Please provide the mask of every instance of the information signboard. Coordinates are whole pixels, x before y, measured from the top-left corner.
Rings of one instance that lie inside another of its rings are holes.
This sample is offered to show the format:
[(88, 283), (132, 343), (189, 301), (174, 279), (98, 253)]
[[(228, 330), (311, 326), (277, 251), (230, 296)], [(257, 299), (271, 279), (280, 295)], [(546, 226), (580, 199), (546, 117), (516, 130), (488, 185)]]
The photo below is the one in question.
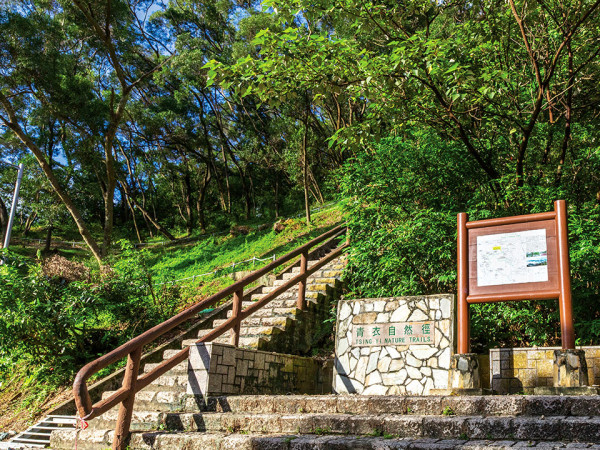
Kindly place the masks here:
[(555, 211), (535, 214), (469, 222), (466, 213), (458, 214), (458, 246), (457, 353), (469, 353), (469, 330), (468, 305), (474, 303), (559, 298), (563, 348), (574, 348), (574, 343), (566, 220), (566, 205), (563, 200), (555, 201)]

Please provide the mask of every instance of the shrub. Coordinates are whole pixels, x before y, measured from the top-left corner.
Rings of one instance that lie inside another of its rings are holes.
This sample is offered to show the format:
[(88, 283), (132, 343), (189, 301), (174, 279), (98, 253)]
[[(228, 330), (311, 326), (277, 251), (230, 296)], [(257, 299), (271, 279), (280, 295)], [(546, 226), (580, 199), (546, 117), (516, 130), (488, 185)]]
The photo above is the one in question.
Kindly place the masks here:
[[(494, 181), (493, 189), (488, 181), (459, 147), (432, 134), (424, 133), (408, 133), (403, 137), (386, 139), (372, 149), (358, 154), (346, 164), (342, 185), (352, 244), (346, 279), (355, 297), (372, 297), (456, 292), (456, 214), (467, 211), (471, 220), (531, 213), (552, 210), (554, 199), (565, 198), (569, 206), (569, 235), (576, 330), (579, 344), (600, 343), (600, 215), (600, 207), (591, 195), (588, 201), (581, 194), (581, 186), (567, 185), (559, 189), (541, 177), (537, 179), (531, 177), (523, 187), (516, 187), (512, 175)], [(478, 352), (493, 346), (555, 345), (561, 342), (557, 301), (539, 302), (515, 302), (475, 305), (471, 308), (473, 347)]]
[(126, 340), (138, 334), (149, 327), (173, 315), (179, 300), (178, 292), (170, 287), (163, 287), (157, 291), (152, 288), (152, 279), (146, 268), (143, 252), (126, 252), (124, 257), (110, 269), (91, 271), (83, 265), (54, 258), (48, 261), (30, 262), (4, 251), (5, 263), (0, 268), (0, 359), (6, 367), (16, 361), (35, 361), (36, 366), (51, 368), (47, 373), (49, 379), (58, 383), (69, 379), (74, 372), (90, 360), (108, 352)]

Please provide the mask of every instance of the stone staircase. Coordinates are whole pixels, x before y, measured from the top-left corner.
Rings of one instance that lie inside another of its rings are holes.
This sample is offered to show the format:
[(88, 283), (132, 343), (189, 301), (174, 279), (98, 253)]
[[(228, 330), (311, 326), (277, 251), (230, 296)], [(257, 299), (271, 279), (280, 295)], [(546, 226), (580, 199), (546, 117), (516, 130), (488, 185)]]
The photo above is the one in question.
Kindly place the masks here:
[[(565, 448), (600, 448), (600, 402), (597, 397), (539, 396), (437, 396), (420, 397), (335, 395), (251, 395), (205, 397), (188, 394), (188, 362), (184, 361), (157, 379), (136, 395), (128, 449), (150, 450), (207, 450), (410, 449), (497, 449), (522, 447)], [(335, 297), (344, 260), (338, 259), (314, 274), (307, 282), (308, 307), (304, 312), (295, 309), (296, 291), (288, 291), (242, 323), (240, 345), (247, 348), (285, 353), (305, 353), (317, 338), (311, 333), (328, 317), (330, 304)], [(51, 437), (51, 447), (55, 449), (101, 450), (111, 446), (119, 409), (114, 408), (90, 422), (87, 430), (55, 430)], [(295, 267), (278, 279), (274, 287), (264, 289), (244, 303), (245, 307), (299, 272)], [(218, 338), (215, 342), (230, 343), (228, 334)], [(162, 357), (171, 358), (177, 350), (166, 350)], [(145, 364), (143, 370), (149, 372), (156, 364)], [(214, 321), (213, 326), (219, 325), (223, 321)]]
[[(319, 337), (318, 326), (328, 316), (331, 306), (331, 300), (337, 296), (341, 284), (340, 279), (345, 263), (345, 256), (335, 259), (307, 279), (305, 298), (307, 303), (306, 311), (300, 311), (296, 306), (298, 291), (297, 285), (283, 293), (243, 322), (240, 330), (239, 347), (293, 354), (306, 353), (311, 349), (314, 339)], [(273, 286), (262, 288), (261, 293), (252, 294), (251, 299), (242, 303), (242, 309), (246, 308), (292, 278), (300, 273), (300, 267), (294, 267), (274, 281)], [(213, 341), (217, 343), (230, 344), (231, 330)], [(203, 337), (212, 330), (208, 329), (199, 331), (198, 338)], [(226, 319), (213, 321), (213, 327), (221, 325)], [(196, 339), (184, 340), (183, 345), (191, 345)], [(319, 260), (308, 260), (309, 267)], [(226, 318), (231, 317), (233, 311), (229, 310)]]
[[(290, 354), (302, 354), (308, 352), (316, 342), (323, 338), (323, 329), (332, 332), (322, 325), (330, 314), (332, 302), (338, 299), (341, 285), (341, 276), (345, 265), (346, 257), (342, 256), (331, 261), (307, 279), (305, 296), (306, 306), (303, 312), (296, 307), (298, 286), (289, 289), (244, 321), (240, 330), (239, 346), (244, 348)], [(185, 410), (189, 407), (193, 409), (198, 407), (200, 399), (186, 394), (188, 382), (188, 362), (184, 361), (169, 371), (136, 395), (134, 419), (132, 425), (132, 430), (162, 428), (156, 422), (156, 418), (164, 412)], [(118, 408), (114, 408), (92, 421), (88, 430), (80, 431), (78, 448), (104, 449), (108, 445), (104, 438), (106, 434), (103, 428), (114, 429)], [(273, 286), (263, 287), (241, 304), (244, 309), (300, 273), (300, 268), (295, 266), (287, 270), (274, 281)], [(74, 448), (75, 435), (68, 432), (60, 432), (55, 438), (52, 448)], [(182, 347), (191, 345), (213, 329), (212, 328), (198, 331), (198, 338), (183, 340)], [(229, 344), (231, 339), (231, 330), (212, 341), (216, 343)], [(163, 359), (168, 359), (176, 354), (179, 350), (164, 350)], [(157, 363), (148, 363), (143, 366), (144, 372), (148, 372), (157, 366)], [(217, 319), (212, 322), (213, 328), (224, 323), (226, 319)], [(319, 260), (312, 259), (307, 262), (309, 268)], [(103, 392), (102, 398), (110, 396), (114, 391)], [(323, 254), (313, 254), (313, 258), (320, 258)], [(228, 310), (227, 317), (231, 317), (232, 311)]]
[[(185, 395), (184, 384), (174, 383), (166, 390), (159, 384), (146, 391), (147, 397), (138, 398), (132, 424), (130, 449), (145, 449), (299, 450), (310, 449), (467, 449), (532, 447), (555, 448), (600, 448), (600, 403), (596, 397), (544, 396), (455, 396), (403, 397), (385, 396), (238, 396), (201, 399)], [(90, 428), (79, 433), (78, 449), (103, 449), (110, 445), (117, 415), (116, 408), (94, 420)], [(73, 449), (76, 431), (54, 431), (51, 443), (54, 449)]]

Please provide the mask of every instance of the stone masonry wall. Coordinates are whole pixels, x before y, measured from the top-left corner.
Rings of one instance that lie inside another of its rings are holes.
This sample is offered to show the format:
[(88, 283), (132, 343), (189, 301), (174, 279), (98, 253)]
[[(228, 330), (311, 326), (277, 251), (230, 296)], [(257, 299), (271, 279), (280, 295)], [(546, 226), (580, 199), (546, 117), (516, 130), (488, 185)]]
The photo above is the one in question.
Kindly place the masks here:
[(454, 295), (434, 295), (429, 296), (344, 300), (339, 302), (336, 337), (336, 359), (334, 365), (334, 393), (355, 393), (367, 395), (427, 395), (434, 389), (447, 389), (451, 354), (454, 347)]
[(190, 347), (188, 375), (188, 393), (206, 397), (210, 396), (240, 394), (325, 394), (331, 392), (332, 378), (331, 364), (324, 364), (311, 358), (238, 348), (230, 345), (214, 343), (196, 344)]
[[(559, 347), (535, 347), (531, 348), (520, 348), (490, 349), (490, 372), (491, 388), (499, 394), (526, 393), (532, 393), (536, 386), (553, 386), (553, 366), (554, 350), (559, 350)], [(600, 380), (600, 347), (578, 347), (585, 351), (590, 385)]]

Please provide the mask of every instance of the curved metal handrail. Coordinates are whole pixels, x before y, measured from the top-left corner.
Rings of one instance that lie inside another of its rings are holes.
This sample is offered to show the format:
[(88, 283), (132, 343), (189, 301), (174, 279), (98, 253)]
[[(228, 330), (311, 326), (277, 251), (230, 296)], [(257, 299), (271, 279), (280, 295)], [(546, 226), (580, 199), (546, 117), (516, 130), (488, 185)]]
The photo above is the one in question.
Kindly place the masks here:
[[(348, 241), (321, 259), (309, 269), (306, 266), (309, 249), (327, 240), (318, 250), (328, 245), (332, 240), (346, 232), (346, 225), (340, 225), (301, 246), (217, 293), (185, 310), (166, 321), (150, 329), (103, 356), (87, 364), (77, 373), (73, 386), (75, 400), (79, 417), (87, 421), (99, 416), (121, 402), (113, 444), (113, 449), (124, 448), (126, 435), (128, 434), (135, 394), (172, 368), (186, 359), (189, 353), (189, 347), (185, 348), (169, 359), (162, 362), (152, 370), (138, 377), (142, 348), (156, 339), (194, 316), (204, 309), (211, 307), (221, 300), (233, 294), (234, 298), (232, 317), (196, 342), (211, 341), (231, 329), (235, 330), (231, 341), (237, 346), (241, 321), (267, 304), (295, 284), (299, 284), (298, 305), (299, 309), (303, 309), (305, 305), (304, 296), (306, 279), (317, 270), (341, 254), (348, 245)], [(244, 310), (241, 309), (244, 287), (299, 255), (301, 256), (301, 272)], [(124, 357), (128, 357), (128, 361), (123, 386), (109, 397), (93, 405), (85, 382), (94, 374)]]

